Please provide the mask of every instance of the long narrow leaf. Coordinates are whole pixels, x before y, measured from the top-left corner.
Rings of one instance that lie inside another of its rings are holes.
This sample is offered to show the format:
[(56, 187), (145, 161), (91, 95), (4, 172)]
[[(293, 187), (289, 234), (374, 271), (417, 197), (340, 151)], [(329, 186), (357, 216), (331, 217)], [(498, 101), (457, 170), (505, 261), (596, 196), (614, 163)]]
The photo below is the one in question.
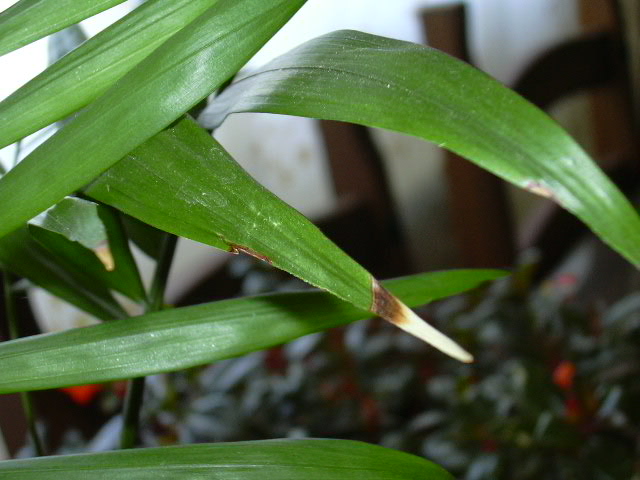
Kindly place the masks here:
[(52, 251), (45, 248), (32, 238), (25, 226), (0, 240), (0, 266), (26, 279), (99, 318), (105, 320), (125, 317), (126, 313), (114, 299), (105, 286), (93, 281), (91, 275), (79, 269), (62, 257), (53, 255)]
[(301, 440), (276, 440), (179, 446), (118, 451), (93, 454), (73, 455), (4, 461), (0, 463), (0, 476), (13, 480), (81, 480), (104, 479), (151, 480), (162, 479), (269, 480), (348, 480), (452, 480), (451, 476), (440, 467), (422, 458), (398, 451), (363, 443), (344, 440), (325, 440), (305, 439)]
[(466, 64), (433, 49), (409, 43), (351, 31), (340, 31), (312, 40), (275, 60), (259, 71), (227, 88), (202, 117), (205, 127), (216, 127), (229, 113), (250, 111), (276, 113), (345, 121), (394, 130), (427, 139), (459, 154), (520, 187), (552, 199), (584, 221), (606, 242), (636, 266), (640, 266), (640, 218), (626, 199), (567, 133), (544, 113), (496, 81)]
[(255, 182), (208, 133), (186, 117), (138, 148), (98, 179), (86, 190), (87, 194), (161, 229), (237, 253), (247, 253), (268, 262), (365, 310), (369, 310), (422, 339), (444, 352), (462, 361), (469, 362), (473, 357), (454, 342), (418, 318), (404, 305), (391, 295), (362, 267), (322, 234), (309, 220)]
[(23, 0), (4, 11), (0, 13), (0, 56), (5, 54), (94, 15), (125, 1), (126, 0)]
[(219, 0), (150, 0), (79, 47), (43, 72), (0, 103), (0, 124), (4, 125), (0, 133), (0, 149), (52, 123), (68, 116), (93, 101), (109, 87), (171, 36), (215, 4)]
[(15, 229), (43, 210), (58, 202), (66, 195), (80, 188), (123, 157), (130, 151), (165, 127), (213, 91), (234, 73), (301, 7), (305, 0), (221, 0), (168, 40), (123, 77), (74, 120), (40, 146), (19, 164), (0, 179), (0, 205), (12, 205), (0, 211), (0, 237)]
[[(371, 315), (324, 292), (310, 291), (230, 300), (176, 309), (59, 333), (30, 337), (0, 344), (0, 363), (2, 370), (0, 377), (0, 393), (42, 389), (88, 383), (95, 383), (172, 371), (237, 356), (276, 345), (304, 335), (367, 318)], [(415, 306), (471, 289), (486, 281), (501, 277), (505, 273), (493, 270), (462, 270), (424, 274), (383, 282), (388, 287), (410, 305)]]
[(65, 267), (83, 277), (88, 277), (91, 284), (99, 284), (106, 289), (115, 290), (137, 301), (143, 301), (146, 295), (137, 267), (130, 251), (127, 238), (117, 212), (105, 206), (74, 197), (67, 197), (60, 203), (31, 220), (28, 225), (31, 235), (58, 259), (63, 258)]

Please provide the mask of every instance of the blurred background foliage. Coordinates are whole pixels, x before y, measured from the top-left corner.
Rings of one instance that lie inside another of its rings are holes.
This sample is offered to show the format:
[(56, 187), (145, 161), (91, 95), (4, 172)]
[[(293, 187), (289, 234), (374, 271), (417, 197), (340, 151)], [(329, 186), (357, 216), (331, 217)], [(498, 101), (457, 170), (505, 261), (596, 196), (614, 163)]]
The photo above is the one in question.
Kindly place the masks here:
[[(634, 293), (606, 307), (575, 300), (579, 279), (571, 273), (558, 274), (535, 289), (532, 283), (535, 265), (526, 266), (509, 278), (468, 294), (432, 304), (418, 311), (424, 318), (459, 338), (477, 354), (475, 364), (464, 365), (443, 356), (395, 328), (375, 319), (305, 337), (281, 347), (195, 369), (150, 378), (145, 405), (142, 438), (146, 446), (286, 437), (325, 437), (363, 440), (427, 457), (463, 479), (605, 479), (640, 478), (638, 412), (640, 389), (636, 380), (640, 366), (640, 294)], [(229, 264), (230, 274), (240, 278), (244, 295), (303, 286), (280, 273), (248, 258), (237, 258)], [(103, 389), (87, 387), (75, 400), (97, 406), (106, 414), (119, 412), (122, 388), (116, 383)], [(119, 417), (114, 417), (91, 442), (89, 449), (102, 449), (116, 443)], [(61, 454), (88, 448), (77, 432), (68, 432)]]

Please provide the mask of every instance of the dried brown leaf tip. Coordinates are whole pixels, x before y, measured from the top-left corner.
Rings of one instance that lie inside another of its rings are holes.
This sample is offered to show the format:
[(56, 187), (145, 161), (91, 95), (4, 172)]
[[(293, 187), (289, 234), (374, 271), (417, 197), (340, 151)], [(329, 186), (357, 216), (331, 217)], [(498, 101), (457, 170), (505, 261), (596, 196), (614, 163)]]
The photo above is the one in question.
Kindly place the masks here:
[(374, 278), (373, 283), (373, 301), (371, 311), (393, 324), (431, 345), (442, 352), (462, 362), (467, 363), (473, 362), (473, 356), (448, 337), (437, 330), (423, 320), (396, 297), (383, 287)]

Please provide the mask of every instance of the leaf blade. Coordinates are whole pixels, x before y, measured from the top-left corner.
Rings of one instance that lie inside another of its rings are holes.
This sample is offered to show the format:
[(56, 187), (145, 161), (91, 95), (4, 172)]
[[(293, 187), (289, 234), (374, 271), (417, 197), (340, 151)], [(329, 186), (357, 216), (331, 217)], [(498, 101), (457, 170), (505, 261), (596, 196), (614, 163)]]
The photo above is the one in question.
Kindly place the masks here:
[(549, 197), (580, 218), (606, 242), (636, 266), (640, 265), (640, 218), (628, 201), (576, 143), (548, 116), (494, 80), (460, 61), (427, 47), (352, 31), (340, 31), (312, 40), (275, 60), (256, 73), (229, 86), (201, 118), (207, 128), (217, 126), (229, 113), (252, 111), (285, 114), (344, 121), (394, 130), (429, 140), (457, 153), (521, 188)]
[(132, 480), (194, 478), (202, 476), (224, 480), (261, 480), (265, 478), (323, 480), (331, 480), (347, 477), (351, 480), (451, 480), (451, 476), (440, 467), (424, 459), (406, 453), (377, 446), (353, 441), (304, 439), (300, 440), (275, 440), (194, 445), (125, 450), (92, 454), (72, 455), (5, 461), (0, 463), (0, 474), (16, 480), (40, 480), (59, 479), (62, 475), (69, 480), (92, 478), (111, 478), (115, 476)]
[(256, 182), (239, 166), (216, 140), (189, 118), (185, 117), (132, 152), (97, 179), (85, 189), (85, 194), (122, 211), (160, 229), (228, 251), (251, 254), (295, 275), (313, 285), (331, 292), (363, 309), (369, 309), (372, 303), (372, 276), (328, 239), (307, 219)]
[(146, 295), (140, 275), (130, 250), (118, 213), (108, 207), (75, 197), (67, 197), (56, 205), (31, 220), (28, 225), (31, 235), (58, 259), (64, 259), (64, 266), (70, 273), (77, 272), (78, 276), (88, 277), (92, 283), (100, 284), (103, 288), (117, 291), (140, 303), (145, 299)]
[[(254, 181), (209, 134), (187, 116), (139, 147), (89, 186), (85, 193), (159, 228), (236, 253), (249, 254), (282, 269), (315, 286), (324, 289), (364, 310), (369, 310), (460, 361), (468, 363), (473, 360), (472, 355), (422, 320), (379, 284), (372, 275), (326, 237), (306, 218)], [(159, 205), (157, 198), (165, 199)]]
[(0, 263), (3, 267), (19, 276), (24, 277), (41, 287), (100, 319), (107, 320), (114, 318), (122, 318), (127, 315), (104, 286), (91, 281), (91, 277), (83, 273), (67, 263), (63, 258), (52, 256), (52, 252), (34, 240), (25, 226), (0, 239)]
[(83, 186), (123, 157), (128, 152), (168, 125), (229, 78), (304, 4), (305, 0), (275, 0), (269, 3), (258, 0), (219, 0), (216, 4), (168, 40), (129, 72), (71, 122), (49, 139), (0, 179), (0, 204), (11, 204), (13, 208), (0, 210), (0, 237), (14, 230), (37, 214)]
[[(358, 309), (324, 292), (312, 291), (229, 300), (191, 307), (186, 307), (54, 334), (34, 336), (0, 344), (0, 362), (3, 366), (3, 374), (0, 378), (0, 393), (50, 388), (123, 379), (176, 370), (240, 355), (279, 344), (307, 334), (370, 317), (370, 313)], [(504, 276), (505, 272), (493, 270), (460, 270), (424, 274), (387, 281), (383, 284), (413, 307), (468, 290), (488, 281)]]
[(87, 41), (30, 81), (0, 103), (0, 124), (4, 125), (0, 135), (0, 149), (54, 122), (62, 119), (84, 107), (94, 100), (126, 73), (171, 36), (215, 4), (218, 0), (153, 0), (147, 2)]
[(22, 0), (16, 4), (0, 13), (0, 56), (10, 52), (46, 36), (110, 8), (126, 0)]

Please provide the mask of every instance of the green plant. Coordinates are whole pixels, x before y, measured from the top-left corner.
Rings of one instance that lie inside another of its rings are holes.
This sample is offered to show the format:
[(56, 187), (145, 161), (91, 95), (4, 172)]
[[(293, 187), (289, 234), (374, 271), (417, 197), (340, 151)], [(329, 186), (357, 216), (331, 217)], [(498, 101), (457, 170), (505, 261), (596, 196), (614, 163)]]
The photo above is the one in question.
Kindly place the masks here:
[[(247, 77), (231, 82), (245, 62), (304, 4), (305, 0), (149, 0), (130, 15), (79, 47), (0, 104), (0, 147), (6, 146), (48, 124), (76, 115), (72, 120), (0, 179), (0, 261), (6, 270), (24, 277), (106, 321), (95, 327), (10, 341), (0, 345), (0, 394), (131, 378), (122, 446), (134, 447), (144, 375), (175, 370), (255, 351), (313, 332), (378, 314), (462, 361), (470, 361), (472, 356), (406, 308), (463, 291), (504, 273), (484, 270), (419, 275), (381, 283), (329, 241), (310, 222), (254, 182), (188, 112), (214, 91), (219, 93), (199, 119), (206, 128), (216, 128), (230, 112), (255, 111), (333, 119), (390, 129), (436, 142), (525, 189), (552, 198), (585, 222), (606, 242), (635, 265), (640, 264), (640, 220), (633, 207), (569, 136), (543, 113), (484, 74), (441, 53), (425, 47), (351, 31), (334, 32), (301, 45)], [(222, 478), (341, 478), (347, 468), (349, 478), (449, 478), (445, 472), (429, 462), (394, 451), (351, 442), (307, 440), (177, 447), (117, 452), (87, 456), (0, 462), (0, 473), (10, 478), (81, 478), (112, 474), (134, 478), (194, 475), (206, 468)], [(253, 255), (325, 291), (246, 298), (177, 309), (164, 309), (163, 293), (177, 235), (187, 237), (225, 250)], [(0, 15), (0, 55), (107, 8), (121, 1), (64, 0), (23, 0)], [(129, 238), (138, 243), (159, 262), (152, 287), (145, 293), (127, 244)], [(130, 320), (110, 292), (115, 290), (144, 305), (147, 314)], [(12, 280), (6, 275), (7, 306), (12, 303)]]

